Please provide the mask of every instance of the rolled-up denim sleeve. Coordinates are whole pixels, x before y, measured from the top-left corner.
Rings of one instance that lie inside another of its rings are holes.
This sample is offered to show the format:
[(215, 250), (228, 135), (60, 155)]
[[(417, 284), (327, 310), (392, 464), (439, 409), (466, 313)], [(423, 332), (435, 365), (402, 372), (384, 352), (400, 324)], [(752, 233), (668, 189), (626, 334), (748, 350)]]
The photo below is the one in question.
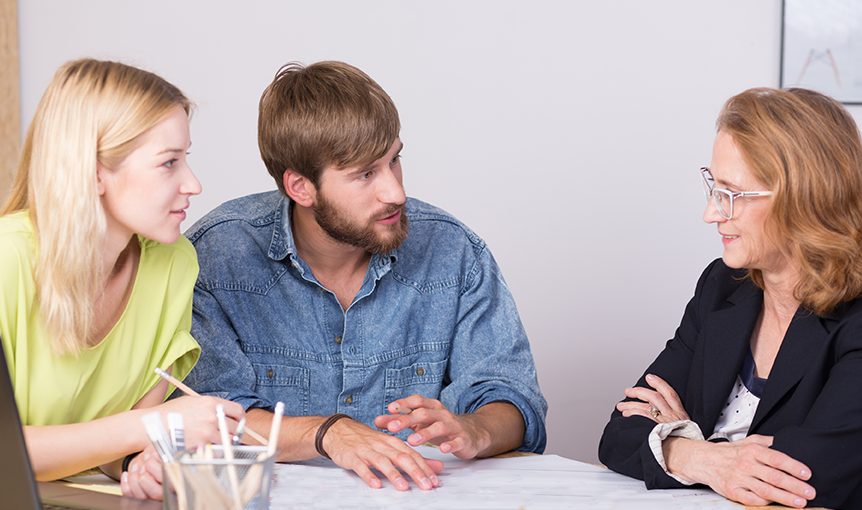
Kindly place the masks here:
[(492, 255), (483, 244), (476, 247), (476, 259), (465, 281), (459, 300), (458, 318), (453, 338), (448, 371), (449, 384), (441, 391), (441, 402), (456, 414), (471, 413), (491, 402), (508, 402), (517, 408), (523, 417), (525, 426), (524, 440), (518, 450), (540, 453), (544, 451), (547, 439), (545, 424), (547, 404), (540, 390), (530, 346), (513, 298)]
[(272, 409), (275, 405), (255, 392), (256, 376), (250, 361), (240, 347), (238, 337), (222, 307), (212, 293), (197, 284), (194, 293), (191, 334), (200, 344), (202, 350), (200, 359), (185, 381), (192, 388), (202, 394), (215, 396), (239, 403), (246, 410), (254, 408)]

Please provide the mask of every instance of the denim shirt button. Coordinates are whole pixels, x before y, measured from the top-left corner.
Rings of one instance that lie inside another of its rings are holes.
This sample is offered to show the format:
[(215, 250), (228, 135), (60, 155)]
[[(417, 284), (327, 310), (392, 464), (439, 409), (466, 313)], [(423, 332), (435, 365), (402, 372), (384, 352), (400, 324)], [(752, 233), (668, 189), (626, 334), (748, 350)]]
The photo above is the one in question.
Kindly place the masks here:
[(342, 342), (342, 336), (336, 336), (335, 339), (335, 343), (340, 345)]
[(351, 404), (353, 403), (353, 399), (352, 395), (347, 395), (347, 396), (344, 400), (345, 403), (347, 404)]
[(417, 367), (416, 370), (416, 375), (419, 376), (423, 376), (425, 373), (425, 369), (422, 367)]
[(267, 378), (272, 379), (274, 376), (274, 372), (272, 368), (268, 368), (266, 374)]

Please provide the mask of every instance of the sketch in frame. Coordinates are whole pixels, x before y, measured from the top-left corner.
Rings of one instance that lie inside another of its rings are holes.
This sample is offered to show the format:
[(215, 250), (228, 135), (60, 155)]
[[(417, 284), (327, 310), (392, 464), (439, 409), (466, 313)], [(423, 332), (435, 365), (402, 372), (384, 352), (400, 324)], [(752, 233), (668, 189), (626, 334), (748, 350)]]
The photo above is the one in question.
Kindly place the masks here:
[(862, 104), (862, 0), (784, 0), (783, 9), (781, 87), (804, 87), (824, 93), (846, 104)]

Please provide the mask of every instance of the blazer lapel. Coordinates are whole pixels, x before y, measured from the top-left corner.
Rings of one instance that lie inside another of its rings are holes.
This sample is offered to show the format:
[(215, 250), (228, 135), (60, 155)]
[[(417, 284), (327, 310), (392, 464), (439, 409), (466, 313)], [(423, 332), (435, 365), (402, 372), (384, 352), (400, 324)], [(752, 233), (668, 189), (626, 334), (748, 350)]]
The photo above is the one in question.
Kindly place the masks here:
[(747, 279), (727, 300), (729, 306), (711, 314), (703, 326), (702, 336), (704, 345), (703, 416), (700, 424), (706, 437), (711, 435), (720, 412), (724, 405), (739, 372), (747, 349), (749, 349), (751, 335), (762, 308), (762, 292)]
[(796, 314), (790, 324), (780, 347), (759, 403), (749, 431), (754, 431), (757, 427), (775, 406), (796, 384), (803, 376), (813, 359), (816, 351), (824, 346), (828, 340), (830, 334), (820, 317), (809, 311), (800, 309)]

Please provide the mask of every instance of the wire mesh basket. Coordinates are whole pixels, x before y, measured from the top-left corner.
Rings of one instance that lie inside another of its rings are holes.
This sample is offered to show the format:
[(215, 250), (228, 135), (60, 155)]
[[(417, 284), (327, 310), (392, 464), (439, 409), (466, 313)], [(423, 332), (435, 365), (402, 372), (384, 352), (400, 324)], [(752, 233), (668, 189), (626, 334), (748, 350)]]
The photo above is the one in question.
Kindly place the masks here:
[(223, 446), (211, 445), (194, 452), (183, 452), (177, 455), (172, 462), (163, 463), (164, 508), (171, 510), (211, 510), (215, 509), (236, 510), (263, 510), (269, 508), (269, 494), (275, 457), (268, 454), (265, 446), (236, 446), (231, 449), (233, 459), (226, 458)]

